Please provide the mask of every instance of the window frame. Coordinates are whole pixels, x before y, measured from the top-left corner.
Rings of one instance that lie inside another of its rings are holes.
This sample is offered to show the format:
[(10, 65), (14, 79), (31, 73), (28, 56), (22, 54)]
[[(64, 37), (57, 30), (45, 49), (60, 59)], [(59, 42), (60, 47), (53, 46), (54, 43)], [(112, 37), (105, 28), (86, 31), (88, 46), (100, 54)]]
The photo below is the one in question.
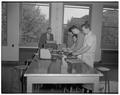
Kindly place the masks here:
[[(89, 8), (89, 18), (90, 16), (89, 22), (91, 25), (91, 16), (92, 8), (92, 4), (82, 4), (82, 3), (78, 5), (70, 3), (71, 4), (67, 4), (63, 3), (63, 26), (64, 24), (64, 11), (65, 5), (76, 6), (88, 6)], [(79, 9), (83, 9), (85, 8), (81, 8)], [(86, 7), (85, 9), (87, 9)]]
[[(64, 25), (68, 25), (66, 24), (64, 24), (64, 15), (65, 11), (64, 13), (65, 5), (76, 6), (86, 6), (90, 8), (88, 8), (89, 10), (89, 22), (91, 26), (91, 22), (92, 14), (91, 16), (92, 12), (91, 14), (92, 10), (92, 4), (86, 4), (82, 3), (84, 4), (80, 3), (81, 4), (73, 3), (75, 4), (69, 3), (63, 3), (63, 20), (62, 29), (63, 27), (62, 35), (63, 41), (62, 39), (63, 42), (61, 43), (64, 43)], [(67, 45), (66, 44), (66, 46), (67, 46)]]
[[(24, 2), (22, 2), (21, 4), (20, 2), (19, 11), (20, 9), (19, 13), (20, 15), (19, 19), (20, 23), (19, 24), (19, 35), (22, 30), (21, 29), (22, 27), (21, 28), (22, 21), (21, 23), (22, 19), (22, 4), (24, 4)], [(44, 2), (46, 3), (42, 2), (37, 2), (40, 3), (48, 4), (49, 10), (49, 25), (51, 25), (51, 3), (49, 2)], [(39, 47), (37, 46), (20, 46), (20, 40), (19, 41), (19, 49), (22, 48), (26, 48), (37, 49)], [(25, 3), (27, 4), (36, 5), (36, 3)], [(20, 35), (19, 36), (19, 40), (20, 39)], [(39, 4), (38, 6), (40, 6)], [(44, 5), (43, 4), (43, 6), (44, 6)]]

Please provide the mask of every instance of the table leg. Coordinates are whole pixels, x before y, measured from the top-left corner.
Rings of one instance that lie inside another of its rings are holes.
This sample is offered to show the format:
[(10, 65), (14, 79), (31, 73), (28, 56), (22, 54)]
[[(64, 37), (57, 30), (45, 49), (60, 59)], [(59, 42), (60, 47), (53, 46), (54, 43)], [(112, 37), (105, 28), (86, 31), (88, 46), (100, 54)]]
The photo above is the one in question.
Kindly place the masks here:
[(93, 93), (99, 93), (99, 82), (95, 82), (93, 88)]
[(108, 88), (108, 93), (110, 93), (110, 82), (111, 81), (107, 80)]
[(28, 76), (27, 78), (27, 93), (32, 93), (32, 83), (30, 78)]

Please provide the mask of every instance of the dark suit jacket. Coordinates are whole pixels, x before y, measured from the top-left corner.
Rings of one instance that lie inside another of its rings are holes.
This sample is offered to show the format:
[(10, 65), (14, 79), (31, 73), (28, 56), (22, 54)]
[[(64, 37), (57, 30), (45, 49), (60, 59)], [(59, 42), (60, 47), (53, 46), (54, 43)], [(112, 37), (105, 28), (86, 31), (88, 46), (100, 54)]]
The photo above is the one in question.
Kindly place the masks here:
[[(40, 38), (39, 41), (38, 47), (40, 48), (44, 48), (45, 43), (46, 45), (47, 37), (47, 33), (43, 33)], [(53, 41), (54, 37), (53, 39), (53, 34), (50, 34), (50, 41)]]

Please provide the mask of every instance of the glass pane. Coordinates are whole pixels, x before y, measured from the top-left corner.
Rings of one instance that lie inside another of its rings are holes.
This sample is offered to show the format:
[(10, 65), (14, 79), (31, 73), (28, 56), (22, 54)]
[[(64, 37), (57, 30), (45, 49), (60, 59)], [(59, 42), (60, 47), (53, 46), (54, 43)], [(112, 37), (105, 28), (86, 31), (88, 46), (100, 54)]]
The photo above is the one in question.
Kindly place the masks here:
[(103, 9), (103, 26), (109, 26), (114, 27), (118, 27), (118, 10), (113, 10)]
[(101, 48), (104, 49), (118, 49), (118, 10), (116, 9), (110, 8), (112, 9), (104, 8), (103, 11), (103, 26), (101, 38)]
[[(79, 20), (84, 17), (84, 18), (89, 18), (87, 17), (89, 14), (89, 7), (83, 6), (75, 6), (65, 5), (64, 8), (64, 24), (68, 24), (71, 20), (76, 20), (78, 22), (77, 20)], [(83, 22), (85, 21), (81, 22), (81, 23), (85, 23)], [(87, 19), (87, 20), (88, 20), (89, 19)]]
[(89, 16), (89, 6), (76, 6), (68, 5), (64, 5), (64, 43), (69, 47), (73, 44), (72, 40), (72, 36), (68, 33), (68, 29), (73, 25), (75, 25), (80, 29), (81, 29), (80, 25), (81, 27), (81, 24), (85, 23), (85, 21), (90, 21)]
[(7, 46), (7, 3), (2, 3), (2, 46)]
[(36, 47), (38, 46), (38, 42), (41, 34), (42, 33), (46, 32), (46, 30), (49, 25), (49, 4), (43, 3), (22, 3), (21, 6), (21, 22), (20, 26), (21, 24), (20, 39), (20, 46), (31, 46)]
[(107, 27), (103, 27), (102, 36), (101, 43), (102, 41), (101, 45), (103, 49), (118, 49), (118, 28)]

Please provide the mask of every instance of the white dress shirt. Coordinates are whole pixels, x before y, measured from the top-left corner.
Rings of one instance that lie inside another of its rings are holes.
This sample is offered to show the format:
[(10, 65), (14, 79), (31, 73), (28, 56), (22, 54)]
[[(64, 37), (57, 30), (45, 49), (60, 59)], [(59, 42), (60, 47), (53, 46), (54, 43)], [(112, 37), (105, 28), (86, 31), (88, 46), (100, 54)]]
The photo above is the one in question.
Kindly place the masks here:
[(83, 46), (84, 46), (88, 45), (90, 48), (88, 51), (82, 54), (81, 59), (87, 64), (92, 67), (94, 66), (95, 55), (96, 45), (96, 35), (91, 32), (93, 31), (91, 31), (86, 35), (85, 36)]

